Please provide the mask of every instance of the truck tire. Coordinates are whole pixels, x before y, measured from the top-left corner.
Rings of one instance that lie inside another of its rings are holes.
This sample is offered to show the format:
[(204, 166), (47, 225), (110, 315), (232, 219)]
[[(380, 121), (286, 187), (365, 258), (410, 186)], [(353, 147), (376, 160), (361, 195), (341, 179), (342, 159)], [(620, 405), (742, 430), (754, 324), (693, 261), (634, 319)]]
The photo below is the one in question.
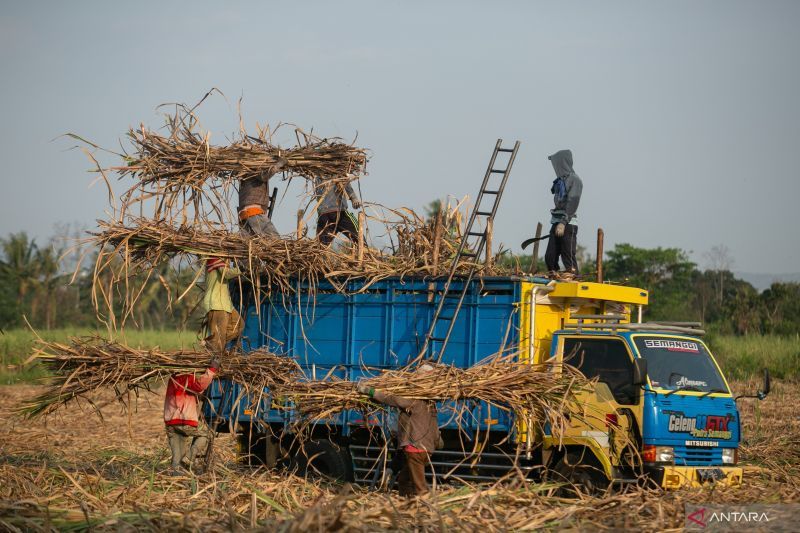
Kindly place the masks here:
[(352, 458), (348, 449), (329, 440), (311, 440), (304, 442), (303, 448), (297, 451), (294, 457), (294, 465), (299, 475), (314, 477), (322, 477), (338, 481), (354, 481)]
[(559, 491), (562, 495), (573, 496), (580, 494), (597, 495), (602, 493), (607, 489), (609, 482), (602, 469), (589, 451), (583, 452), (570, 452), (563, 455), (558, 461), (549, 476), (553, 481), (567, 484)]

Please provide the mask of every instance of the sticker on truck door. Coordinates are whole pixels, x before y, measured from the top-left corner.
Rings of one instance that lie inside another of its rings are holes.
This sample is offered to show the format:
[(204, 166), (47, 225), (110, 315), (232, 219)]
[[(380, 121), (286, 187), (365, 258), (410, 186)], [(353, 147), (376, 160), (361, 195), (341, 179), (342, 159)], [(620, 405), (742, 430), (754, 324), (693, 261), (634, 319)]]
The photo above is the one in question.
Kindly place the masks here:
[(702, 438), (730, 439), (732, 435), (728, 425), (736, 418), (732, 414), (722, 415), (699, 415), (695, 417), (687, 417), (682, 414), (671, 414), (668, 423), (668, 431), (675, 433), (690, 433), (693, 437)]

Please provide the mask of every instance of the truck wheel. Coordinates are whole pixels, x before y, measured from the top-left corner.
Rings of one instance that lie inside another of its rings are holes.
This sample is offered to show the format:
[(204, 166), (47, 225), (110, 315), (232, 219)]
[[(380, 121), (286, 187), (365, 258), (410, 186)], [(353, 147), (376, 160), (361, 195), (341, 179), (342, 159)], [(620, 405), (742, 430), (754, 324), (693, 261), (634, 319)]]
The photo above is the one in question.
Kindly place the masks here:
[(348, 449), (338, 445), (329, 440), (311, 440), (304, 442), (303, 450), (298, 450), (293, 461), (299, 475), (307, 475), (311, 477), (323, 477), (339, 481), (354, 481), (352, 459)]
[(582, 453), (571, 452), (563, 456), (555, 465), (551, 477), (553, 481), (568, 483), (559, 491), (566, 496), (575, 496), (580, 494), (597, 495), (605, 491), (608, 486), (608, 481), (601, 467), (593, 460), (593, 456), (587, 457), (588, 452)]

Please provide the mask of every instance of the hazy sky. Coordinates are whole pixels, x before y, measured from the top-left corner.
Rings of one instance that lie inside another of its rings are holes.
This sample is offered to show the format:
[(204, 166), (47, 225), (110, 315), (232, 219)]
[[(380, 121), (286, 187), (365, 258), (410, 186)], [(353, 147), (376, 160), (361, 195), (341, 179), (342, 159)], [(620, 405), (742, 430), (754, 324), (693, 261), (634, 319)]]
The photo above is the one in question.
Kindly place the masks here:
[[(70, 2), (3, 2), (0, 6), (0, 156), (1, 160), (0, 235), (23, 229), (43, 241), (57, 222), (77, 222), (91, 228), (106, 206), (105, 189), (92, 186), (88, 160), (68, 139), (53, 139), (70, 130), (114, 149), (129, 125), (159, 126), (158, 103), (196, 101), (211, 87), (219, 87), (228, 98), (215, 97), (201, 108), (201, 119), (218, 143), (238, 128), (236, 101), (243, 96), (245, 124), (291, 122), (326, 136), (344, 136), (371, 150), (370, 173), (361, 183), (365, 199), (418, 209), (435, 197), (475, 195), (496, 138), (523, 142), (496, 224), (496, 238), (519, 252), (519, 243), (533, 232), (537, 221), (548, 222), (553, 174), (546, 156), (564, 147), (573, 149), (576, 170), (585, 182), (579, 214), (579, 242), (593, 250), (596, 227), (604, 227), (608, 249), (614, 242), (685, 248), (703, 266), (703, 253), (718, 243), (731, 248), (735, 270), (776, 273), (800, 271), (800, 238), (796, 208), (800, 195), (800, 2), (692, 2), (229, 2)], [(281, 207), (275, 223), (283, 233), (292, 229), (297, 204), (289, 197)]]

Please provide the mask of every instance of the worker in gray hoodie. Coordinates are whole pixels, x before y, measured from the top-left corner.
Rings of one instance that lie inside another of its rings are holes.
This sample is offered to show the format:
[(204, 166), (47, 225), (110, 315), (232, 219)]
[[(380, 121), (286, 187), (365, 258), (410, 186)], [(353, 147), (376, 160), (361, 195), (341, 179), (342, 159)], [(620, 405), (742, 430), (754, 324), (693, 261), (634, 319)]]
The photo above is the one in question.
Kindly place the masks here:
[(576, 222), (577, 212), (582, 192), (582, 181), (574, 171), (573, 166), (573, 158), (571, 150), (561, 150), (548, 157), (551, 162), (556, 175), (551, 188), (554, 198), (555, 207), (551, 211), (551, 226), (545, 260), (548, 271), (554, 272), (559, 270), (559, 258), (561, 258), (565, 271), (574, 274), (579, 270), (576, 258), (577, 236), (578, 229)]

